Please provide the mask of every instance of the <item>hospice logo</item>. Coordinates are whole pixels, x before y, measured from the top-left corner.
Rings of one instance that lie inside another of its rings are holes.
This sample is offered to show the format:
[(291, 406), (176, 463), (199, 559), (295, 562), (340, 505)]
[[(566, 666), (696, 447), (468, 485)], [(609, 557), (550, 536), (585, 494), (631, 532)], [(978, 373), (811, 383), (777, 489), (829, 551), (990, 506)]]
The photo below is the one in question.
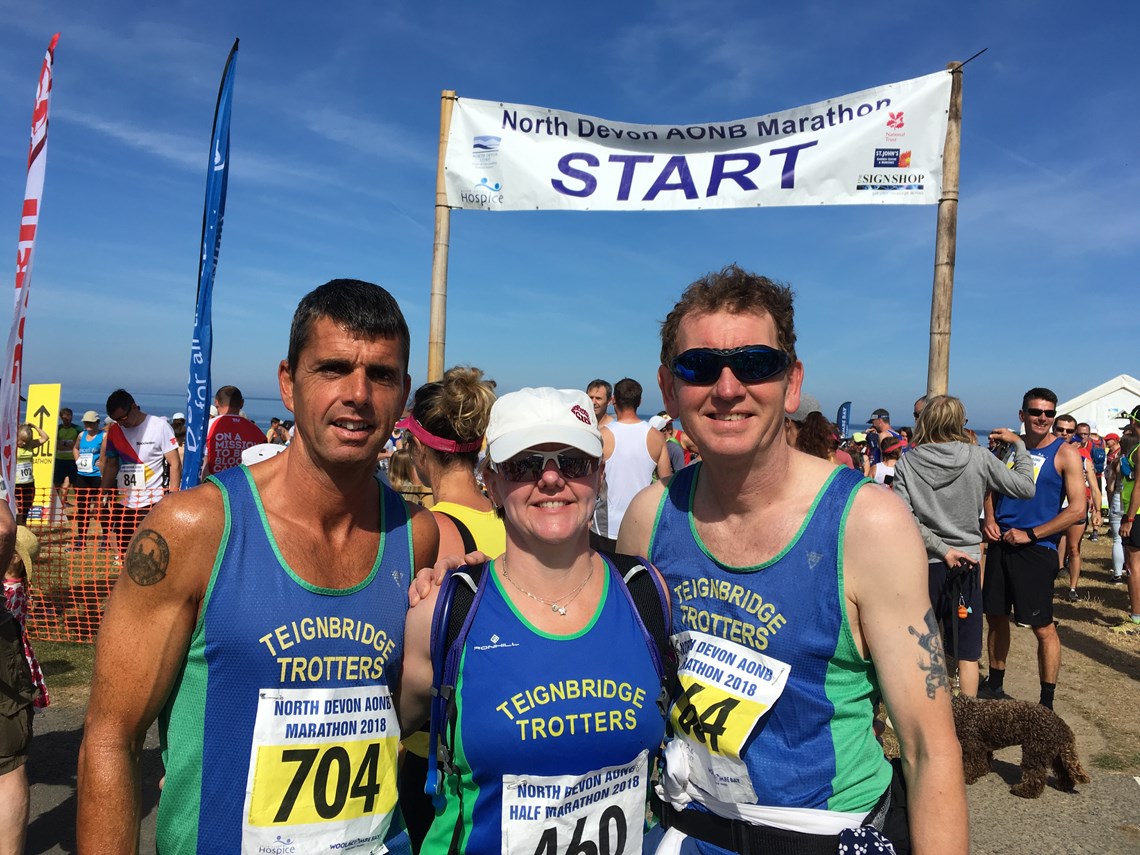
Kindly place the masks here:
[(294, 842), (291, 838), (284, 838), (277, 836), (272, 844), (260, 846), (257, 851), (266, 855), (291, 855), (297, 851)]
[(478, 135), (473, 138), (472, 155), (474, 165), (481, 168), (495, 167), (502, 137), (490, 135)]
[(502, 204), (505, 196), (500, 192), (503, 185), (499, 182), (492, 183), (484, 176), (472, 191), (460, 193), (462, 201), (468, 204), (483, 206)]
[(874, 169), (908, 169), (911, 165), (911, 151), (902, 151), (897, 148), (876, 148), (874, 158)]

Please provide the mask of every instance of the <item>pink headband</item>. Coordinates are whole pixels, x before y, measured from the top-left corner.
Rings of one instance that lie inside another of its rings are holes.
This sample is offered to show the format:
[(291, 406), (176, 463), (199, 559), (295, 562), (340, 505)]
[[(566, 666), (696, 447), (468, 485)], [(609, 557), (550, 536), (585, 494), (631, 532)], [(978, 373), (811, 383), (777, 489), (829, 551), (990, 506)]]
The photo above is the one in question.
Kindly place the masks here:
[(397, 422), (396, 427), (409, 430), (417, 439), (427, 446), (441, 452), (456, 453), (467, 453), (479, 450), (482, 444), (482, 438), (466, 442), (459, 442), (439, 437), (430, 432), (412, 416), (408, 417)]

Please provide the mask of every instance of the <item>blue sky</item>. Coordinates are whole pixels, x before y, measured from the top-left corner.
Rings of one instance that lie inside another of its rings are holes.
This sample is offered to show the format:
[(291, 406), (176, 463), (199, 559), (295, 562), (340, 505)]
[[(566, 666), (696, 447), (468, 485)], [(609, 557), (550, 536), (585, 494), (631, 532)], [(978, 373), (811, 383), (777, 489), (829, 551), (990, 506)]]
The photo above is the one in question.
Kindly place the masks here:
[[(332, 277), (358, 277), (386, 285), (401, 303), (412, 331), (412, 384), (425, 378), (440, 93), (553, 107), (630, 123), (695, 123), (755, 116), (933, 72), (988, 47), (965, 74), (962, 168), (950, 386), (966, 403), (973, 425), (1013, 424), (1023, 391), (1038, 384), (1054, 388), (1063, 400), (1137, 366), (1121, 362), (1136, 325), (1120, 299), (1135, 290), (1140, 244), (1136, 47), (1140, 13), (1129, 3), (1102, 3), (1093, 14), (1061, 3), (895, 4), (707, 2), (541, 3), (298, 2), (28, 3), (0, 0), (0, 234), (14, 255), (25, 176), (27, 139), (39, 65), (52, 33), (58, 31), (46, 182), (26, 331), (25, 382), (63, 382), (65, 400), (115, 388), (177, 393), (186, 382), (209, 138), (220, 73), (234, 36), (241, 37), (232, 125), (229, 196), (214, 298), (214, 384), (235, 383), (249, 396), (271, 394), (299, 296)], [(505, 391), (525, 385), (583, 386), (589, 378), (633, 376), (646, 386), (645, 411), (656, 409), (657, 326), (687, 282), (731, 262), (787, 282), (796, 289), (799, 348), (810, 390), (829, 412), (851, 399), (856, 423), (883, 405), (908, 424), (911, 402), (925, 389), (936, 212), (935, 206), (847, 206), (667, 213), (455, 212), (452, 217), (446, 362), (479, 364)]]

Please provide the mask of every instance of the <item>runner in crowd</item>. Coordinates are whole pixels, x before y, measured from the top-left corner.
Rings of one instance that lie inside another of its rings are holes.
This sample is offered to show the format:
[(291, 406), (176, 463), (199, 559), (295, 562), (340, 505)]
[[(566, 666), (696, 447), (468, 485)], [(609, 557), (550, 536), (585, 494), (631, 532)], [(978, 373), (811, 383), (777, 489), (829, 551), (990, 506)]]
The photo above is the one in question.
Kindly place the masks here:
[[(630, 506), (619, 539), (620, 552), (647, 555), (660, 568), (673, 594), (673, 639), (681, 655), (679, 693), (670, 713), (674, 738), (668, 743), (662, 785), (666, 834), (658, 853), (799, 851), (797, 845), (832, 851), (874, 833), (902, 843), (910, 835), (915, 851), (966, 852), (969, 836), (960, 749), (955, 735), (939, 628), (930, 607), (923, 545), (908, 509), (888, 491), (866, 489), (860, 474), (799, 453), (786, 441), (784, 419), (800, 402), (803, 366), (796, 358), (792, 290), (732, 266), (690, 285), (663, 325), (659, 379), (667, 411), (681, 419), (701, 450), (702, 461), (643, 491)], [(901, 768), (909, 789), (905, 811), (872, 728), (873, 705), (881, 693), (900, 741)], [(721, 657), (737, 666), (717, 667)]]
[(36, 449), (49, 441), (48, 435), (36, 425), (27, 422), (18, 429), (17, 438), (15, 493), (17, 508), (16, 521), (19, 526), (25, 524), (35, 500), (34, 461)]
[[(476, 480), (475, 470), (495, 398), (495, 381), (484, 379), (482, 370), (468, 366), (455, 366), (444, 373), (442, 380), (421, 386), (414, 394), (411, 414), (397, 424), (407, 432), (406, 446), (421, 481), (433, 492), (434, 500), (431, 509), (440, 531), (440, 556), (458, 556), (477, 550), (494, 559), (506, 549), (506, 534), (503, 522)], [(403, 742), (407, 750), (400, 778), (400, 803), (415, 849), (419, 849), (435, 814), (430, 801), (424, 794), (429, 741), (425, 730), (411, 735)]]
[(876, 482), (885, 486), (892, 487), (895, 476), (895, 468), (901, 457), (905, 447), (904, 442), (901, 438), (891, 435), (881, 438), (879, 447), (881, 460), (873, 466), (872, 476)]
[(600, 514), (595, 514), (602, 547), (611, 552), (615, 548), (621, 521), (629, 504), (637, 493), (652, 482), (655, 474), (658, 478), (666, 478), (672, 473), (663, 436), (636, 415), (642, 399), (642, 385), (632, 378), (624, 378), (615, 384), (613, 397), (615, 418), (601, 429), (604, 450), (606, 495), (606, 514), (603, 526)]
[[(1088, 442), (1089, 427), (1086, 423), (1078, 424), (1071, 414), (1056, 416), (1052, 432), (1070, 445), (1081, 456), (1082, 477), (1085, 483), (1086, 506), (1090, 509), (1093, 522), (1094, 530), (1101, 524), (1101, 499), (1098, 479), (1091, 461), (1091, 447)], [(1081, 544), (1089, 522), (1089, 511), (1062, 534), (1058, 549), (1060, 566), (1069, 570), (1069, 584), (1068, 601), (1075, 603), (1080, 599), (1077, 590), (1082, 567)]]
[(1135, 518), (1140, 506), (1140, 493), (1134, 489), (1137, 476), (1137, 468), (1140, 463), (1140, 405), (1120, 418), (1128, 422), (1121, 439), (1119, 460), (1120, 466), (1120, 491), (1123, 513), (1119, 529), (1125, 552), (1129, 601), (1129, 616), (1120, 624), (1113, 627), (1114, 631), (1132, 634), (1140, 631), (1140, 527), (1135, 525)]
[(30, 670), (34, 689), (33, 706), (39, 710), (50, 705), (50, 697), (41, 668), (26, 631), (29, 595), (29, 580), (35, 568), (35, 560), (39, 557), (40, 547), (39, 538), (26, 526), (18, 526), (14, 551), (4, 573), (3, 587), (7, 612), (18, 622), (23, 644), (23, 652)]
[[(1062, 533), (1085, 516), (1084, 489), (1081, 458), (1072, 446), (1051, 430), (1056, 414), (1057, 397), (1051, 390), (1038, 387), (1026, 391), (1018, 417), (1025, 427), (1024, 441), (1034, 463), (1035, 494), (1029, 499), (988, 495), (985, 504), (984, 536), (991, 543), (987, 551), (983, 583), (983, 604), (987, 622), (988, 677), (977, 693), (980, 698), (1008, 698), (1003, 686), (1010, 641), (1010, 610), (1018, 624), (1031, 627), (1037, 639), (1037, 656), (1042, 705), (1052, 708), (1061, 661), (1061, 648), (1053, 618), (1053, 582), (1058, 570), (1057, 547)], [(1066, 499), (1069, 506), (1060, 509)]]
[(177, 443), (180, 465), (180, 469), (184, 462), (185, 454), (185, 446), (187, 429), (186, 416), (181, 412), (177, 412), (172, 415), (170, 424)]
[(1033, 462), (1021, 437), (1003, 428), (990, 434), (1015, 449), (1012, 470), (964, 434), (965, 410), (960, 400), (951, 396), (934, 396), (927, 403), (918, 422), (915, 448), (897, 462), (893, 488), (914, 514), (927, 552), (930, 598), (943, 633), (943, 642), (957, 660), (960, 690), (964, 695), (977, 696), (979, 681), (979, 661), (982, 649), (981, 526), (980, 519), (987, 490), (1026, 499), (1034, 497)]
[(111, 523), (117, 535), (116, 561), (125, 555), (132, 538), (146, 514), (169, 493), (179, 491), (181, 472), (181, 461), (173, 431), (164, 419), (143, 412), (129, 392), (119, 388), (107, 398), (107, 411), (112, 422), (107, 431), (101, 475), (101, 486), (105, 491), (114, 486), (118, 487), (118, 503)]
[[(506, 529), (506, 553), (482, 566), (465, 640), (455, 686), (452, 724), (436, 721), (454, 751), (444, 786), (445, 806), (431, 826), (424, 853), (641, 852), (650, 767), (664, 735), (664, 719), (657, 702), (663, 688), (648, 637), (622, 576), (611, 561), (590, 549), (588, 524), (598, 488), (603, 446), (589, 397), (579, 391), (538, 388), (506, 394), (494, 403), (487, 432), (489, 467), (484, 476), (491, 498), (502, 511)], [(436, 678), (432, 661), (432, 609), (418, 606), (409, 612), (401, 708), (408, 721), (423, 720)], [(429, 607), (440, 591), (429, 594)]]
[(210, 421), (207, 432), (203, 475), (215, 474), (241, 464), (241, 451), (263, 442), (262, 431), (251, 421), (242, 414), (244, 399), (237, 386), (227, 385), (219, 388), (215, 394), (214, 403), (219, 415)]
[(67, 506), (67, 487), (75, 485), (76, 467), (73, 449), (80, 432), (80, 428), (73, 423), (73, 410), (65, 407), (59, 410), (60, 423), (57, 427), (53, 482), (60, 500), (61, 506)]
[(608, 409), (613, 403), (613, 386), (607, 381), (599, 378), (592, 381), (588, 384), (586, 390), (592, 404), (599, 427), (604, 427), (613, 421), (614, 417), (608, 414)]
[(98, 414), (91, 409), (82, 415), (83, 432), (79, 435), (73, 447), (72, 452), (76, 465), (76, 475), (74, 479), (76, 508), (76, 528), (71, 549), (77, 553), (84, 549), (88, 530), (92, 522), (99, 522), (100, 536), (106, 543), (110, 539), (109, 520), (103, 509), (98, 490), (101, 484), (100, 462), (106, 433), (101, 428)]
[(1121, 470), (1121, 436), (1113, 431), (1104, 437), (1106, 449), (1105, 478), (1105, 494), (1108, 498), (1109, 518), (1109, 526), (1112, 539), (1112, 583), (1121, 584), (1124, 580), (1124, 553), (1123, 542), (1120, 535), (1120, 525), (1123, 513), (1121, 490), (1123, 480)]
[(157, 846), (160, 852), (275, 852), (284, 832), (298, 852), (327, 852), (353, 842), (401, 855), (411, 850), (396, 804), (397, 747), (400, 733), (392, 695), (400, 671), (411, 568), (433, 561), (439, 533), (429, 512), (410, 507), (374, 477), (377, 456), (408, 396), (409, 331), (397, 304), (383, 288), (354, 280), (333, 280), (303, 297), (294, 316), (287, 356), (277, 370), (282, 401), (297, 419), (294, 440), (285, 451), (254, 466), (228, 469), (201, 486), (158, 503), (132, 542), (100, 629), (92, 691), (78, 763), (78, 844), (81, 852), (134, 852), (140, 829), (139, 757), (146, 730), (158, 716), (166, 777), (158, 808)]

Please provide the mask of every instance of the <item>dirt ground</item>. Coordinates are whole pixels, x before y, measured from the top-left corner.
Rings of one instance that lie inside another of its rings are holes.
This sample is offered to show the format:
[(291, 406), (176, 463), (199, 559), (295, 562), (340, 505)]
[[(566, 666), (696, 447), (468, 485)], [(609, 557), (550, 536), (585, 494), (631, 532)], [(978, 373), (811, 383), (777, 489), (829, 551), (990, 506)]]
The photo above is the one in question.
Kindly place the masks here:
[[(1012, 796), (1007, 789), (1019, 780), (1020, 749), (1011, 748), (997, 754), (994, 772), (968, 788), (971, 850), (976, 853), (1137, 853), (1140, 845), (1140, 633), (1121, 636), (1109, 630), (1125, 616), (1127, 590), (1109, 582), (1110, 545), (1107, 536), (1096, 543), (1084, 542), (1085, 565), (1078, 604), (1063, 602), (1068, 580), (1058, 579), (1055, 615), (1063, 647), (1063, 662), (1054, 706), (1075, 732), (1081, 760), (1093, 780), (1073, 794), (1047, 788), (1041, 797), (1031, 801)], [(32, 808), (27, 853), (75, 853), (75, 766), (87, 696), (86, 687), (53, 689), (53, 705), (37, 715), (29, 772), (32, 783)], [(1039, 691), (1035, 663), (1035, 643), (1031, 630), (1014, 628), (1005, 687), (1014, 697), (1036, 701)], [(154, 852), (154, 825), (161, 768), (157, 739), (152, 728), (143, 754), (143, 852)], [(947, 835), (962, 833), (947, 828)]]

